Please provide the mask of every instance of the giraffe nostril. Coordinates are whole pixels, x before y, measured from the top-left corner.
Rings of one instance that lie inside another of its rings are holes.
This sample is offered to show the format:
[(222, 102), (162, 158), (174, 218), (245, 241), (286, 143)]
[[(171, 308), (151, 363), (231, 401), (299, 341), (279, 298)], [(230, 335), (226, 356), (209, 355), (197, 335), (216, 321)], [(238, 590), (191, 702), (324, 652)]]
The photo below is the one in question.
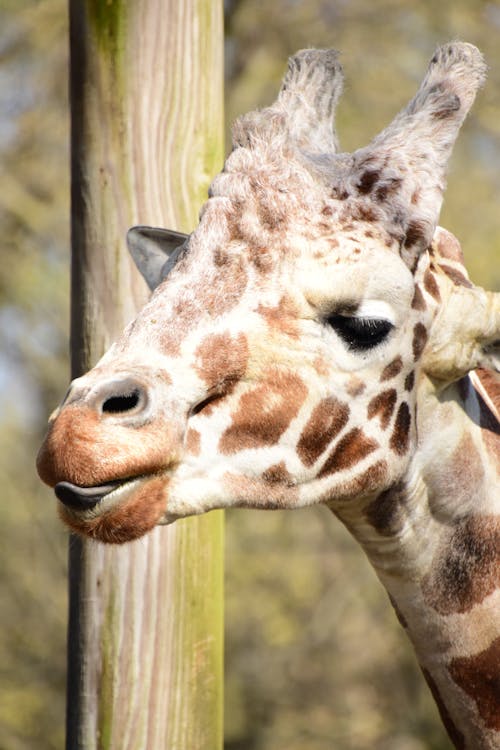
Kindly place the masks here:
[(93, 403), (103, 417), (127, 417), (136, 416), (143, 413), (146, 409), (148, 404), (148, 394), (147, 389), (135, 380), (130, 378), (125, 378), (123, 380), (118, 379), (101, 384), (93, 393), (90, 397), (90, 403)]
[(102, 412), (115, 414), (129, 412), (135, 410), (141, 402), (141, 394), (139, 390), (135, 388), (132, 392), (118, 395), (111, 396), (102, 403)]

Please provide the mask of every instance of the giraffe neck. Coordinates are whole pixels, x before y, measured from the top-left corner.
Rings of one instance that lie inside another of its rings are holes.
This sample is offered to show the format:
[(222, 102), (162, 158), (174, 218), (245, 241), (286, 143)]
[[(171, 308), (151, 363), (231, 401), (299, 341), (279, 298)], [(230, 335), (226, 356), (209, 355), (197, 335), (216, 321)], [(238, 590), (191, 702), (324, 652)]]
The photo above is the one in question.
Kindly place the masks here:
[(424, 383), (425, 399), (419, 399), (419, 450), (402, 481), (376, 498), (365, 500), (361, 508), (346, 507), (338, 514), (361, 544), (388, 593), (401, 623), (406, 630), (450, 736), (457, 748), (476, 750), (499, 748), (500, 740), (500, 518), (493, 508), (498, 496), (498, 454), (500, 446), (500, 429), (492, 413), (467, 379), (437, 396), (429, 382)]

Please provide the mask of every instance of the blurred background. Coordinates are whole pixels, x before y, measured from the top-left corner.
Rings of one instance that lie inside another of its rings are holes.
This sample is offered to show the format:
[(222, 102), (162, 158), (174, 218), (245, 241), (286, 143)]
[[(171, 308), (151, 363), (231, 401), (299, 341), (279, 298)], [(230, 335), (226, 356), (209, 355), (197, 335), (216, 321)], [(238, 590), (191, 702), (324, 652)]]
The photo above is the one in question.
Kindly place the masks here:
[[(66, 534), (57, 520), (50, 492), (37, 481), (33, 461), (49, 414), (64, 393), (68, 382), (69, 256), (69, 188), (67, 78), (67, 12), (65, 0), (0, 0), (0, 737), (0, 750), (62, 750), (64, 731), (66, 584)], [(448, 742), (408, 644), (372, 571), (339, 522), (323, 508), (292, 513), (241, 511), (227, 513), (226, 606), (226, 750), (450, 750)], [(500, 290), (500, 3), (477, 0), (378, 0), (226, 0), (226, 116), (229, 124), (238, 113), (270, 102), (275, 97), (288, 55), (306, 46), (333, 46), (341, 51), (347, 81), (337, 120), (344, 151), (364, 145), (411, 98), (437, 43), (459, 38), (479, 45), (490, 66), (489, 80), (462, 132), (451, 165), (447, 194), (441, 222), (460, 237), (474, 282)]]

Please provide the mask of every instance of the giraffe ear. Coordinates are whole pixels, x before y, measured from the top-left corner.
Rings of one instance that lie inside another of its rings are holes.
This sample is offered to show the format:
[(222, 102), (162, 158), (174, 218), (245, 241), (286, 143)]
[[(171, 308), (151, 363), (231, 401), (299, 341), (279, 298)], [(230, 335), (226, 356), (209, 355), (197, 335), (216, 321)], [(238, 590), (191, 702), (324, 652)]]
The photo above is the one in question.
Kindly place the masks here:
[(155, 289), (171, 270), (175, 264), (182, 248), (189, 235), (170, 230), (145, 226), (134, 226), (127, 233), (127, 245), (135, 264), (151, 290)]
[(433, 260), (434, 295), (439, 301), (439, 310), (431, 327), (429, 340), (423, 354), (423, 369), (432, 377), (445, 383), (456, 381), (470, 371), (478, 367), (500, 372), (500, 293), (489, 292), (472, 284), (467, 275), (459, 242), (452, 234), (439, 227), (436, 232), (431, 249)]
[(430, 338), (423, 357), (423, 369), (430, 376), (445, 383), (456, 381), (472, 370), (482, 368), (500, 372), (500, 294), (485, 291), (477, 286), (472, 289), (454, 288), (432, 327)]

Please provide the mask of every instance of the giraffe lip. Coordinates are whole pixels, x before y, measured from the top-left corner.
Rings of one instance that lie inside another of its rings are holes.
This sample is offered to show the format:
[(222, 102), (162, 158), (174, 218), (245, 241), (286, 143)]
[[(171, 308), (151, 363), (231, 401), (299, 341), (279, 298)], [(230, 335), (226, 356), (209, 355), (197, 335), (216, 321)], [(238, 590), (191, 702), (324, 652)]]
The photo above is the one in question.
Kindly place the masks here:
[(54, 488), (55, 493), (60, 502), (74, 510), (89, 510), (95, 507), (107, 495), (120, 486), (131, 480), (127, 479), (113, 481), (103, 485), (90, 487), (82, 487), (65, 481), (57, 483)]

